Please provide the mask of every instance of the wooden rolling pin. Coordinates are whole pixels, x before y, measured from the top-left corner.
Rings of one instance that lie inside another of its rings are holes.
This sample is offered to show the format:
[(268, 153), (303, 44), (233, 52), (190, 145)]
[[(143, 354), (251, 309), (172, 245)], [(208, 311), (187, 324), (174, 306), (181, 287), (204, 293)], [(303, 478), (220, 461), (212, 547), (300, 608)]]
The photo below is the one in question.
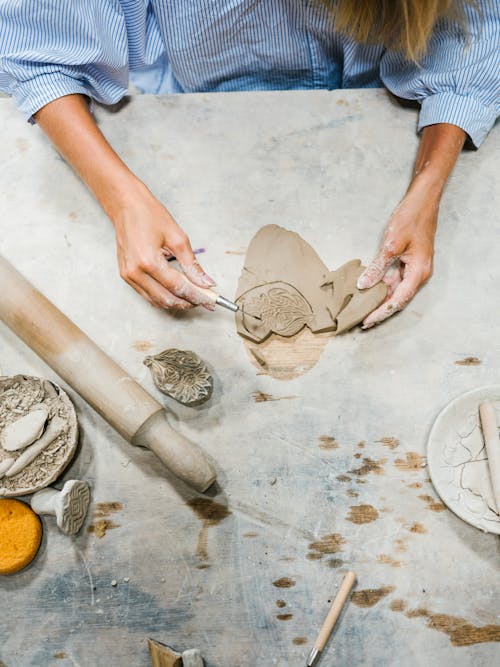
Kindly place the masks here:
[(500, 514), (500, 443), (497, 420), (494, 405), (490, 402), (484, 402), (479, 405), (480, 420), (488, 459), (488, 463), (494, 498), (497, 508), (497, 513)]
[(172, 428), (168, 422), (165, 410), (144, 388), (135, 381), (68, 318), (37, 290), (8, 262), (0, 255), (0, 318), (63, 379), (76, 391), (111, 425), (130, 443), (151, 449), (162, 461), (173, 474), (200, 492), (205, 491), (216, 479), (216, 471), (199, 448)]

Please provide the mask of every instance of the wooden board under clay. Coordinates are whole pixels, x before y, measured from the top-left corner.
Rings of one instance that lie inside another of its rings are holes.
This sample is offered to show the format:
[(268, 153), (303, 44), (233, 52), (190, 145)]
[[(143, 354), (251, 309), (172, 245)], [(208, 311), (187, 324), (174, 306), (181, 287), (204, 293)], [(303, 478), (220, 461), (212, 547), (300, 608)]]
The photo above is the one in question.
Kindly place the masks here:
[(364, 268), (359, 260), (352, 260), (335, 271), (329, 271), (315, 250), (298, 234), (275, 225), (267, 225), (258, 231), (249, 245), (237, 289), (236, 302), (247, 312), (262, 317), (259, 321), (239, 311), (236, 315), (237, 330), (239, 334), (256, 343), (261, 343), (273, 333), (285, 337), (293, 336), (306, 326), (314, 333), (332, 332), (336, 335), (346, 331), (357, 325), (372, 311), (384, 301), (388, 290), (383, 282), (367, 290), (357, 290), (356, 283)]

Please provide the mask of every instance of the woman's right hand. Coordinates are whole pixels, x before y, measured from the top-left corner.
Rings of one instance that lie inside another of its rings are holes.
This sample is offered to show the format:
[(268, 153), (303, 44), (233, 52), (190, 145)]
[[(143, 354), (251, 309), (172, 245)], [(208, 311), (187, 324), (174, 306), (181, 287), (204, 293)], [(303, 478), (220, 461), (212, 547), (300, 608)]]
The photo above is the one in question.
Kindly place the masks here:
[[(61, 154), (72, 166), (92, 191), (115, 226), (120, 274), (131, 286), (156, 307), (185, 310), (199, 304), (213, 311), (214, 305), (207, 295), (194, 287), (211, 288), (215, 283), (203, 270), (196, 260), (188, 238), (166, 209), (131, 171), (112, 148), (101, 132), (88, 108), (88, 101), (81, 95), (74, 94), (64, 96), (48, 103), (35, 114), (36, 120)], [(176, 257), (186, 277), (168, 264), (167, 258), (172, 255)]]
[[(216, 284), (204, 271), (196, 259), (191, 247), (189, 239), (167, 210), (141, 182), (133, 197), (127, 197), (127, 205), (122, 205), (120, 211), (111, 215), (116, 232), (118, 261), (121, 277), (154, 306), (168, 309), (187, 310), (196, 305), (201, 305), (210, 310), (214, 310), (214, 305), (202, 291), (196, 290), (196, 285), (203, 288), (211, 288)], [(175, 256), (184, 274), (194, 286), (191, 286), (177, 270), (170, 266), (167, 260), (169, 256)]]

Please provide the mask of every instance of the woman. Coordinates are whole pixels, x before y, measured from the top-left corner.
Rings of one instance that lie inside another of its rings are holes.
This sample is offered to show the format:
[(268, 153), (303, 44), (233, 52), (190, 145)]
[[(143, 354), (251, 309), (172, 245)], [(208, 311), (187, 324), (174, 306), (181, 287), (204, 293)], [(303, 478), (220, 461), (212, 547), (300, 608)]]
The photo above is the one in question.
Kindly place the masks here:
[(35, 120), (96, 196), (115, 226), (121, 276), (155, 306), (185, 309), (196, 303), (211, 308), (195, 289), (186, 288), (179, 274), (166, 263), (164, 254), (175, 253), (191, 282), (204, 287), (215, 284), (196, 261), (188, 238), (166, 209), (118, 157), (98, 129), (89, 110), (88, 98), (107, 104), (117, 102), (127, 91), (129, 76), (145, 92), (188, 92), (310, 88), (348, 88), (385, 86), (396, 96), (421, 103), (419, 126), (422, 134), (413, 174), (407, 192), (389, 220), (379, 252), (359, 280), (359, 288), (366, 288), (383, 279), (390, 285), (387, 301), (363, 321), (366, 329), (402, 309), (432, 273), (433, 248), (440, 199), (447, 180), (467, 137), (478, 148), (499, 114), (500, 18), (497, 0), (311, 0), (149, 0), (40, 0), (0, 0), (0, 89), (10, 94), (27, 118)]

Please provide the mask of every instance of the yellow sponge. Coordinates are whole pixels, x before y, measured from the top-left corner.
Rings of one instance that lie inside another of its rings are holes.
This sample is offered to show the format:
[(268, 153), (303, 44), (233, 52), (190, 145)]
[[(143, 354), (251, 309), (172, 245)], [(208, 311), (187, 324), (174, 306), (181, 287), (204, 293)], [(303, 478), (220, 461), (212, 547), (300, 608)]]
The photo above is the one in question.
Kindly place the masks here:
[(42, 528), (40, 520), (28, 505), (18, 500), (10, 499), (0, 499), (0, 575), (15, 573), (28, 565), (35, 558), (41, 542)]

